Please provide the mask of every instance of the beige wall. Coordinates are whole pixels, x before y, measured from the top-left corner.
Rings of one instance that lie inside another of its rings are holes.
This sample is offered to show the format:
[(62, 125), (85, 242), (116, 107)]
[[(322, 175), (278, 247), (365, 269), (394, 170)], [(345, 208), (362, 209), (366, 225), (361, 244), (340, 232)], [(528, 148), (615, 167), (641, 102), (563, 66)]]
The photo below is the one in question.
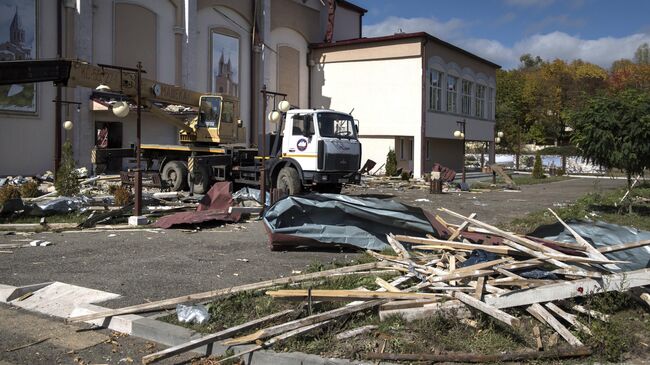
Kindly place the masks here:
[[(371, 173), (377, 172), (379, 174), (383, 174), (385, 171), (385, 164), (389, 150), (395, 150), (395, 137), (362, 137), (359, 138), (362, 146), (362, 158), (361, 162), (362, 166), (368, 159), (375, 161), (376, 165), (371, 171)], [(360, 123), (360, 131), (362, 136), (364, 130), (373, 128), (371, 126)]]
[(287, 99), (293, 106), (300, 106), (300, 89), (299, 91), (300, 81), (299, 65), (300, 63), (300, 53), (297, 49), (287, 46), (278, 46), (278, 91), (287, 94)]
[[(30, 175), (54, 169), (54, 141), (55, 105), (51, 102), (56, 96), (56, 88), (50, 83), (42, 83), (37, 85), (37, 114), (0, 113), (0, 176), (11, 175)], [(37, 57), (42, 58), (55, 58), (57, 54), (56, 45), (56, 15), (56, 1), (38, 1), (37, 18)]]
[(301, 5), (295, 1), (289, 0), (271, 0), (271, 14), (270, 28), (272, 32), (275, 28), (285, 27), (295, 30), (311, 43), (322, 42), (320, 35), (320, 12), (310, 7)]
[(158, 58), (157, 45), (157, 21), (156, 14), (152, 11), (139, 5), (127, 3), (117, 3), (115, 6), (115, 24), (114, 26), (115, 64), (134, 68), (140, 61), (147, 74), (146, 77), (152, 79), (157, 79), (157, 62)]

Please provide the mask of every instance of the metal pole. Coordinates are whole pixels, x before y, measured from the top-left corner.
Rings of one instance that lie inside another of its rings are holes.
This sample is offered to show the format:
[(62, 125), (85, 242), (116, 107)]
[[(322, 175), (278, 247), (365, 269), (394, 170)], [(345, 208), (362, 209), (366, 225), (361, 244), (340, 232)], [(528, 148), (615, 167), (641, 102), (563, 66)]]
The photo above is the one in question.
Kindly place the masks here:
[(140, 61), (137, 64), (137, 112), (136, 135), (136, 162), (137, 166), (135, 171), (136, 177), (134, 186), (136, 191), (135, 202), (135, 216), (141, 216), (142, 192), (141, 158), (141, 81), (142, 65)]
[(262, 122), (261, 130), (262, 132), (261, 149), (260, 154), (262, 160), (260, 170), (260, 202), (262, 206), (262, 213), (265, 209), (266, 195), (266, 178), (265, 174), (266, 152), (266, 120), (267, 98), (267, 92), (266, 85), (263, 85), (261, 92), (263, 96)]
[(466, 138), (465, 134), (466, 130), (466, 124), (464, 120), (462, 123), (463, 143), (462, 167), (462, 182), (465, 183), (466, 181), (466, 166), (465, 162), (466, 144)]

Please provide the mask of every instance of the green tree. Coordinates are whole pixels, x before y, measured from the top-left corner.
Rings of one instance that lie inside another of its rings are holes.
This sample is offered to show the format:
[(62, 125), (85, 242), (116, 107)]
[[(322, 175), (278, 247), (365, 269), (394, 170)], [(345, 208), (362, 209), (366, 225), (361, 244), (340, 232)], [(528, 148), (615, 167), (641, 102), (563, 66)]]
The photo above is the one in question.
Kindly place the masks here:
[[(608, 169), (616, 168), (622, 170), (627, 176), (628, 189), (632, 190), (632, 175), (643, 175), (645, 169), (650, 168), (650, 107), (650, 96), (648, 92), (631, 89), (606, 95), (596, 96), (587, 101), (583, 108), (573, 114), (572, 117), (575, 128), (573, 140), (577, 147), (580, 154), (588, 161)], [(629, 212), (632, 213), (632, 200), (629, 199)]]
[(395, 150), (391, 149), (389, 149), (389, 151), (387, 155), (386, 164), (386, 175), (389, 176), (395, 176), (397, 173), (397, 162)]
[(75, 162), (73, 156), (72, 144), (68, 141), (66, 141), (63, 146), (61, 162), (58, 171), (56, 172), (55, 187), (59, 195), (64, 196), (73, 196), (78, 194), (80, 190), (80, 186), (75, 168)]
[(535, 179), (541, 179), (545, 177), (543, 170), (541, 157), (540, 152), (536, 152), (535, 159), (532, 172), (532, 177)]
[(647, 43), (643, 43), (643, 44), (639, 46), (635, 52), (634, 58), (636, 63), (639, 64), (650, 64), (650, 47)]

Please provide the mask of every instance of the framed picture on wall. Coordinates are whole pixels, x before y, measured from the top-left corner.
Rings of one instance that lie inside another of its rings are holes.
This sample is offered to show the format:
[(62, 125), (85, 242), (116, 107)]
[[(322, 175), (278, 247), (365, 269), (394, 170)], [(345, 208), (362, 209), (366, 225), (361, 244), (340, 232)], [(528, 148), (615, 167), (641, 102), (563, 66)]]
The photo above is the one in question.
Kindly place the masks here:
[(210, 71), (211, 83), (211, 92), (225, 94), (235, 96), (239, 96), (239, 63), (240, 41), (239, 36), (235, 33), (229, 30), (221, 28), (216, 28), (211, 30), (210, 46), (212, 51), (211, 56), (211, 67)]
[[(37, 0), (1, 0), (0, 5), (0, 61), (14, 61), (35, 59), (37, 47), (36, 41), (37, 35), (36, 11)], [(32, 113), (36, 113), (37, 90), (35, 84), (15, 84), (13, 85), (0, 85), (0, 112)]]

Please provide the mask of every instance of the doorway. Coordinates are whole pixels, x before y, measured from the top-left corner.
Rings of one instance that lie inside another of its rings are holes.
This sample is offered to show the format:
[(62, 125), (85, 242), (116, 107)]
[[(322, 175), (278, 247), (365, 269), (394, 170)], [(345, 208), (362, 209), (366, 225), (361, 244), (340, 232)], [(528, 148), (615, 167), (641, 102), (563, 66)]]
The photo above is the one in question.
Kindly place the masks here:
[[(95, 146), (98, 148), (122, 148), (123, 136), (123, 127), (122, 122), (96, 122), (95, 124), (96, 134), (95, 132), (96, 140)], [(107, 165), (106, 169), (106, 173), (119, 173), (122, 168), (122, 161), (118, 159), (111, 159)]]

